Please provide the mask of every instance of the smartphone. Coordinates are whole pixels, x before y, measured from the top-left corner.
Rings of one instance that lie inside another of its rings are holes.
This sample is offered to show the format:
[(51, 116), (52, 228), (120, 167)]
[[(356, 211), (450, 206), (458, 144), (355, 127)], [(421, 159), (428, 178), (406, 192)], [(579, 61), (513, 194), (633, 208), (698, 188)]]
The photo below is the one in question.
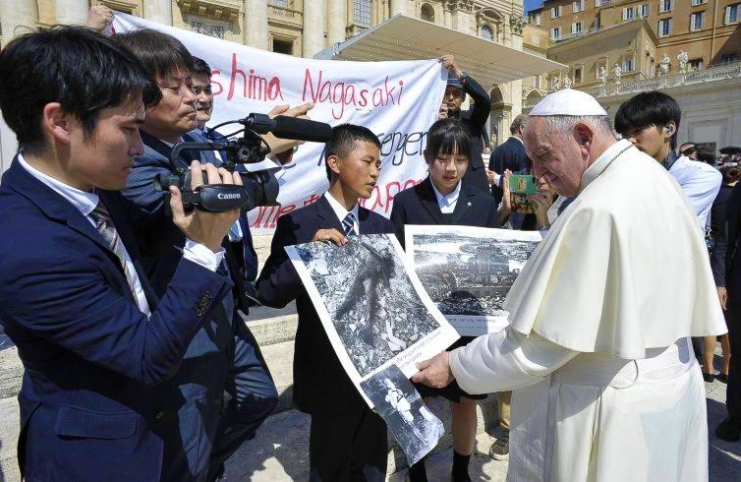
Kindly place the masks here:
[(537, 186), (533, 175), (511, 175), (509, 179), (510, 185), (510, 192), (513, 194), (526, 194), (524, 195), (536, 194), (537, 190)]
[(512, 211), (526, 214), (531, 214), (536, 212), (537, 206), (534, 202), (530, 200), (528, 196), (537, 192), (537, 187), (533, 175), (511, 175), (509, 179), (510, 183), (510, 193)]

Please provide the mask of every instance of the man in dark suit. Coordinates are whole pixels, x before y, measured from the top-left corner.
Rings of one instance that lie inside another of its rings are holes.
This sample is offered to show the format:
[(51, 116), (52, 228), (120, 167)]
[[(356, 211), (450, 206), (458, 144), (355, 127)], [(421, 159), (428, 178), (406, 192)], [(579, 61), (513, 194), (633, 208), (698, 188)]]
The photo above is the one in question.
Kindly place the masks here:
[(494, 180), (491, 190), (497, 204), (501, 203), (503, 192), (501, 184), (505, 170), (509, 170), (514, 173), (521, 172), (530, 173), (531, 162), (528, 157), (522, 140), (527, 121), (527, 115), (519, 114), (513, 121), (510, 127), (511, 137), (504, 143), (495, 148), (491, 155), (489, 165), (489, 169), (501, 177)]
[[(237, 307), (247, 312), (249, 304), (245, 296), (242, 268), (234, 244), (223, 239), (226, 260), (221, 267), (228, 275), (233, 284), (232, 296), (226, 296), (212, 318), (193, 338), (180, 369), (168, 382), (158, 387), (158, 396), (165, 408), (161, 434), (165, 442), (164, 462), (161, 476), (163, 480), (192, 481), (213, 480), (222, 474), (224, 461), (252, 436), (277, 403), (278, 394), (255, 339), (237, 312)], [(193, 152), (185, 151), (181, 157), (170, 160), (172, 149), (196, 124), (196, 98), (191, 90), (193, 63), (191, 55), (177, 39), (157, 31), (143, 29), (116, 36), (116, 40), (132, 50), (159, 85), (163, 100), (149, 109), (142, 130), (144, 153), (138, 157), (123, 194), (139, 206), (150, 211), (159, 209), (166, 201), (165, 193), (156, 190), (152, 182), (159, 174), (172, 174), (175, 168), (184, 168)], [(138, 238), (144, 266), (157, 293), (162, 293), (170, 283), (188, 240), (168, 222), (148, 231), (140, 230)], [(227, 403), (223, 402), (224, 390), (230, 397)]]
[[(217, 131), (209, 128), (207, 124), (212, 118), (214, 106), (214, 97), (211, 85), (211, 68), (205, 61), (197, 57), (193, 57), (192, 89), (197, 101), (196, 128), (183, 136), (185, 140), (191, 142), (210, 142), (218, 144), (227, 143), (227, 138)], [(237, 224), (230, 230), (229, 237), (237, 263), (240, 269), (238, 275), (243, 280), (245, 289), (250, 296), (254, 296), (253, 283), (257, 277), (258, 263), (257, 254), (254, 248), (246, 211), (240, 218)], [(227, 158), (227, 152), (223, 151), (200, 151), (201, 161), (220, 166)], [(244, 166), (238, 164), (237, 169), (243, 172)]]
[[(137, 209), (115, 191), (124, 188), (136, 155), (143, 151), (138, 126), (144, 121), (145, 106), (157, 102), (160, 94), (154, 82), (130, 51), (85, 28), (60, 27), (16, 38), (0, 52), (0, 110), (19, 140), (20, 150), (0, 185), (0, 284), (0, 316), (7, 335), (15, 342), (26, 370), (19, 398), (22, 425), (17, 451), (21, 472), (27, 481), (157, 480), (163, 460), (163, 441), (156, 433), (162, 418), (161, 402), (152, 386), (174, 375), (194, 335), (213, 313), (231, 285), (216, 269), (223, 255), (219, 241), (239, 214), (237, 210), (218, 214), (195, 211), (185, 215), (178, 189), (170, 189), (173, 224), (192, 240), (167, 289), (159, 299), (147, 283), (127, 217), (145, 228), (164, 221), (162, 210), (150, 213)], [(211, 182), (240, 183), (239, 178), (208, 165)], [(202, 183), (201, 165), (193, 162), (193, 188)]]
[[(485, 126), (491, 110), (491, 99), (483, 87), (458, 66), (453, 55), (447, 54), (440, 58), (442, 65), (449, 73), (447, 84), (443, 100), (443, 104), (447, 106), (447, 117), (461, 120), (467, 128), (472, 139), (471, 153), (466, 174), (464, 178), (469, 185), (484, 191), (488, 191), (488, 185), (486, 169), (482, 156), (484, 143), (488, 137), (485, 131)], [(474, 100), (474, 106), (465, 112), (460, 109), (467, 93)]]
[(359, 206), (357, 200), (369, 198), (379, 175), (380, 161), (380, 144), (377, 137), (367, 128), (345, 124), (334, 128), (332, 138), (325, 147), (325, 161), (330, 184), (329, 191), (315, 203), (287, 214), (279, 218), (269, 257), (257, 282), (258, 299), (265, 305), (279, 308), (296, 299), (299, 321), (295, 344), (294, 373), (294, 402), (298, 409), (311, 415), (310, 450), (311, 481), (355, 480), (385, 481), (387, 456), (386, 427), (382, 419), (368, 407), (344, 370), (330, 342), (309, 296), (285, 251), (286, 246), (316, 241), (332, 242), (340, 246), (345, 243), (345, 236), (362, 234), (393, 233), (393, 225), (386, 219)]
[(727, 292), (726, 307), (726, 318), (731, 356), (727, 384), (726, 404), (728, 416), (716, 429), (715, 433), (717, 437), (723, 440), (733, 442), (741, 439), (741, 356), (733, 354), (741, 354), (741, 251), (739, 247), (741, 236), (741, 184), (736, 184), (727, 200), (726, 209), (726, 226), (727, 240), (723, 247), (726, 249), (725, 268), (725, 284)]

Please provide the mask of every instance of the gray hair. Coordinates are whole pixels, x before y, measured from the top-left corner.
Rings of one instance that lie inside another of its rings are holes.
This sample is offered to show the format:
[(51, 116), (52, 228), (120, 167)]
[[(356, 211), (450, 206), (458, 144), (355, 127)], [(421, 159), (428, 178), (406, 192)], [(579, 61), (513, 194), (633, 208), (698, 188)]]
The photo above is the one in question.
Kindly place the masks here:
[(513, 135), (518, 130), (520, 126), (525, 127), (527, 124), (528, 116), (525, 114), (519, 114), (519, 115), (515, 117), (515, 118), (511, 124), (510, 129), (510, 131)]
[(596, 133), (605, 136), (616, 138), (616, 135), (609, 117), (607, 116), (567, 116), (546, 116), (546, 129), (549, 134), (561, 135), (565, 139), (571, 136), (574, 128), (577, 124), (582, 123), (586, 125)]

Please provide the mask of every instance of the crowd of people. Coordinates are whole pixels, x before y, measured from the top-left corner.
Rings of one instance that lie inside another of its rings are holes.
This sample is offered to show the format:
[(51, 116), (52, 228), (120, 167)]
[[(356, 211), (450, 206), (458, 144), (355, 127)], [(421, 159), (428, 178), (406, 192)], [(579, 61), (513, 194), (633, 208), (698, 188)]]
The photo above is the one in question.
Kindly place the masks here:
[[(260, 274), (245, 212), (187, 210), (179, 187), (157, 190), (151, 180), (181, 170), (190, 172), (190, 187), (242, 184), (240, 173), (227, 170), (222, 150), (172, 153), (180, 141), (219, 142), (223, 135), (208, 127), (214, 107), (209, 65), (172, 36), (147, 28), (110, 37), (99, 34), (113, 19), (106, 7), (91, 8), (90, 28), (61, 26), (19, 36), (0, 51), (0, 110), (21, 146), (0, 187), (0, 321), (24, 363), (18, 460), (25, 480), (122, 480), (211, 481), (225, 478), (224, 462), (255, 433), (279, 400), (260, 348), (241, 317), (255, 301), (277, 309), (295, 300), (299, 318), (294, 361), (294, 405), (312, 417), (308, 447), (311, 480), (386, 480), (387, 425), (364, 401), (337, 357), (310, 298), (284, 248), (313, 241), (345, 245), (349, 236), (394, 232), (403, 246), (405, 224), (458, 225), (549, 231), (513, 286), (506, 305), (511, 326), (500, 332), (462, 340), (421, 365), (413, 380), (423, 397), (443, 396), (451, 402), (453, 443), (452, 481), (466, 481), (476, 433), (476, 400), (497, 392), (500, 428), (490, 456), (510, 462), (510, 477), (520, 480), (703, 480), (709, 472), (704, 382), (713, 378), (716, 337), (722, 336), (724, 359), (718, 379), (728, 383), (728, 417), (715, 431), (719, 438), (738, 441), (741, 428), (741, 368), (732, 354), (741, 351), (741, 263), (735, 258), (741, 217), (740, 171), (732, 152), (717, 170), (702, 149), (686, 144), (676, 152), (681, 112), (674, 98), (659, 92), (642, 93), (620, 106), (614, 124), (594, 98), (569, 88), (553, 93), (511, 123), (511, 137), (493, 151), (487, 167), (482, 157), (490, 99), (450, 54), (439, 59), (449, 78), (437, 121), (431, 120), (424, 155), (429, 177), (396, 196), (390, 220), (358, 204), (371, 196), (382, 165), (378, 136), (364, 126), (336, 125), (323, 153), (329, 188), (316, 202), (280, 217), (264, 267)], [(533, 175), (537, 192), (526, 195), (534, 210), (523, 213), (512, 200), (510, 178)], [(297, 142), (266, 135), (271, 156), (285, 163)], [(306, 118), (313, 105), (277, 105), (269, 114)], [(409, 468), (410, 481), (427, 481), (424, 459)], [(475, 102), (471, 110), (461, 110), (467, 94)]]

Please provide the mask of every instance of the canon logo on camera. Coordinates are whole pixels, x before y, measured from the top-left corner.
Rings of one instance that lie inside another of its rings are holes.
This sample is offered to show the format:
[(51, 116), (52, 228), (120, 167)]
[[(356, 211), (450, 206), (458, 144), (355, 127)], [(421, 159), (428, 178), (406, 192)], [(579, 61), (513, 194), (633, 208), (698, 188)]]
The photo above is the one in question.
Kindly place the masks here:
[(240, 199), (241, 197), (242, 196), (238, 193), (227, 194), (223, 193), (217, 193), (217, 198), (221, 200), (225, 200)]

